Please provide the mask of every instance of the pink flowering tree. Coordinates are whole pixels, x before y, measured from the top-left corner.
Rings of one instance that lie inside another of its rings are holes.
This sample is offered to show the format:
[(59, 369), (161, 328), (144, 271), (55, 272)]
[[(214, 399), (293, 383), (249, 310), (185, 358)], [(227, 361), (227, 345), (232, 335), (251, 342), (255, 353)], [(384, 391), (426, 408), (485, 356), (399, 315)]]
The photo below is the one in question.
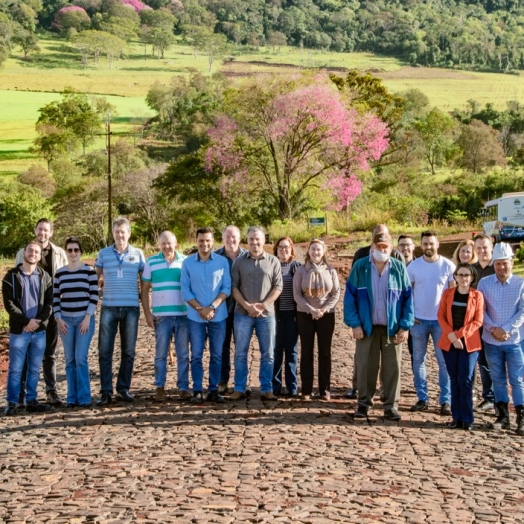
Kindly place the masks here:
[(81, 31), (90, 27), (91, 21), (89, 16), (83, 8), (79, 6), (68, 6), (60, 9), (56, 14), (52, 26), (63, 32), (67, 32), (68, 29), (74, 29), (77, 31)]
[(369, 170), (371, 161), (376, 161), (387, 148), (387, 126), (378, 118), (368, 113), (363, 114), (352, 108), (348, 108), (340, 93), (321, 76), (306, 83), (302, 81), (275, 81), (263, 84), (255, 81), (232, 93), (229, 98), (227, 115), (222, 115), (208, 132), (210, 141), (205, 157), (205, 170), (220, 172), (224, 198), (249, 197), (249, 192), (263, 193), (270, 196), (281, 219), (293, 218), (298, 215), (305, 197), (313, 191), (329, 191), (331, 195), (331, 207), (338, 210), (343, 209), (360, 193), (362, 186), (356, 175), (360, 171)]
[(150, 7), (139, 0), (122, 0), (123, 4), (132, 8), (138, 13), (144, 9), (151, 9)]

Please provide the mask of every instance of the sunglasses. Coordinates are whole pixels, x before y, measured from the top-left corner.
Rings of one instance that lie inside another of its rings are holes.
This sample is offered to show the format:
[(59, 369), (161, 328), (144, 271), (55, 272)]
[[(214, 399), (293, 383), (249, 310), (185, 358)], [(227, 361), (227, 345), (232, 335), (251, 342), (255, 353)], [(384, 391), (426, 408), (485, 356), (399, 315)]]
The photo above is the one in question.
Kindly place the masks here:
[(67, 252), (70, 253), (79, 253), (81, 251), (80, 248), (67, 248)]

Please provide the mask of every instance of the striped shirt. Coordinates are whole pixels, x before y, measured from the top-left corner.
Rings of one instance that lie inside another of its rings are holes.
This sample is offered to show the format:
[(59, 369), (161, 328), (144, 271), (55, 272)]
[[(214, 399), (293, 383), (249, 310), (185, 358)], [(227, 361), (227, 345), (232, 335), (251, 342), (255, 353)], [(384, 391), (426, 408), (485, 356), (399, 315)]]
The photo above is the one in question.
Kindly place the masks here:
[(98, 278), (94, 268), (85, 264), (76, 270), (71, 270), (64, 266), (57, 270), (54, 279), (54, 293), (53, 305), (54, 313), (56, 318), (69, 317), (80, 317), (87, 314), (92, 316), (95, 312), (98, 301)]
[[(482, 338), (486, 342), (495, 346), (518, 344), (523, 340), (522, 333), (522, 328), (524, 321), (524, 279), (518, 276), (512, 275), (502, 284), (495, 274), (484, 278), (479, 282), (478, 291), (483, 293), (485, 301), (485, 308)], [(491, 328), (500, 327), (510, 334), (510, 338), (503, 342), (496, 340), (491, 334)]]
[(281, 263), (282, 278), (283, 282), (283, 287), (281, 295), (277, 298), (278, 307), (278, 311), (296, 311), (296, 305), (293, 294), (293, 279), (295, 271), (301, 264), (295, 261), (285, 263)]
[(95, 262), (95, 268), (101, 270), (104, 279), (103, 292), (103, 306), (108, 307), (139, 307), (138, 275), (142, 273), (145, 263), (145, 259), (142, 250), (129, 245), (127, 249), (122, 255), (113, 245), (102, 249), (99, 253)]
[(187, 315), (187, 306), (182, 297), (180, 284), (182, 263), (187, 257), (180, 253), (176, 252), (174, 260), (169, 265), (162, 253), (149, 257), (146, 261), (141, 281), (151, 283), (152, 289), (152, 312), (154, 316), (176, 316)]

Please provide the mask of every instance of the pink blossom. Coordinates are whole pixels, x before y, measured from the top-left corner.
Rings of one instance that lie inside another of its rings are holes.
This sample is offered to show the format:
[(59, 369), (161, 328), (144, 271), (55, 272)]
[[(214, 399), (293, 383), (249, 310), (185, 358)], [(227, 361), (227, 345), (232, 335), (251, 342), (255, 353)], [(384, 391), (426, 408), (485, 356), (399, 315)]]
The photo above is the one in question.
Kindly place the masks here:
[(78, 6), (67, 6), (62, 8), (56, 13), (52, 26), (62, 30), (63, 28), (61, 23), (61, 19), (64, 14), (70, 12), (76, 12), (81, 13), (82, 18), (84, 18), (86, 22), (90, 22), (90, 18), (86, 11), (82, 7)]
[(128, 6), (133, 8), (136, 12), (139, 12), (144, 9), (151, 9), (150, 7), (139, 0), (122, 0), (124, 6)]

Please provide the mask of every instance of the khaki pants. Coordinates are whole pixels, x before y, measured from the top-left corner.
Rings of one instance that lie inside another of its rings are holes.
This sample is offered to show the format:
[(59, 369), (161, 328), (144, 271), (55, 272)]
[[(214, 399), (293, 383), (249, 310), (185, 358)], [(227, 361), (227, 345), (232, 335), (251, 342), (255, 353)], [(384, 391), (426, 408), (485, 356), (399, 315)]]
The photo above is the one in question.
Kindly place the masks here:
[(373, 407), (373, 400), (376, 390), (379, 367), (383, 390), (384, 406), (384, 412), (393, 408), (397, 409), (400, 395), (400, 378), (401, 366), (402, 344), (396, 345), (393, 337), (387, 337), (387, 326), (374, 325), (371, 336), (356, 341), (355, 360), (357, 371), (358, 404), (369, 408)]

